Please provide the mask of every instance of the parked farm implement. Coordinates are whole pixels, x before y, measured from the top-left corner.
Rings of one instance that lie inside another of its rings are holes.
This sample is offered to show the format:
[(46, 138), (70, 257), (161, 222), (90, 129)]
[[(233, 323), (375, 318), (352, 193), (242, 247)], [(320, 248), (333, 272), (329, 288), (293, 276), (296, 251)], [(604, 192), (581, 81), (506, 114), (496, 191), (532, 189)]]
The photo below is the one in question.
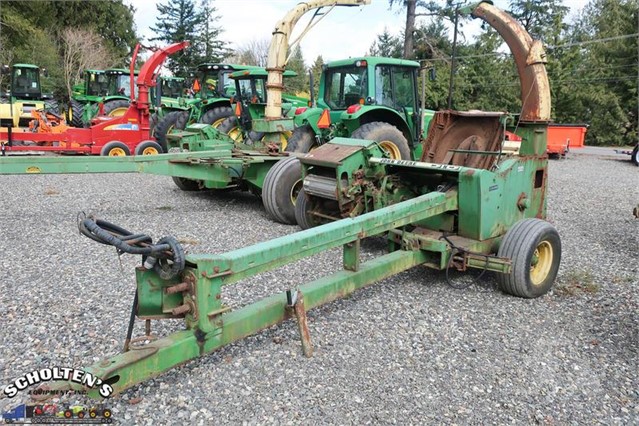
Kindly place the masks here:
[[(137, 87), (137, 97), (132, 96), (136, 91), (133, 80), (130, 84), (131, 101), (122, 115), (115, 117), (100, 117), (99, 123), (87, 128), (67, 128), (63, 131), (33, 131), (34, 126), (30, 129), (15, 129), (9, 125), (6, 131), (0, 131), (0, 142), (2, 153), (24, 151), (50, 151), (62, 153), (95, 154), (106, 156), (121, 156), (134, 154), (155, 154), (163, 152), (161, 148), (149, 135), (150, 101), (149, 89), (155, 86), (157, 71), (168, 56), (188, 46), (187, 42), (173, 44), (155, 52), (144, 64), (135, 83)], [(132, 68), (136, 60), (139, 48), (139, 44), (133, 53)], [(40, 124), (36, 128), (43, 129)], [(4, 165), (0, 172), (4, 172)]]
[[(175, 237), (165, 237), (154, 243), (151, 238), (92, 217), (80, 219), (80, 232), (100, 243), (114, 245), (119, 251), (143, 256), (136, 270), (137, 283), (124, 352), (85, 369), (110, 385), (117, 393), (181, 364), (290, 318), (298, 320), (304, 354), (312, 355), (311, 333), (306, 321), (306, 311), (348, 295), (358, 289), (419, 265), (445, 271), (473, 269), (496, 272), (500, 288), (508, 294), (528, 298), (540, 297), (552, 287), (559, 265), (562, 249), (557, 231), (546, 221), (547, 133), (551, 105), (544, 50), (513, 18), (486, 1), (470, 7), (468, 12), (493, 26), (511, 48), (521, 82), (522, 111), (516, 122), (506, 113), (445, 111), (435, 115), (420, 161), (393, 159), (379, 142), (337, 137), (300, 158), (304, 174), (303, 191), (298, 198), (296, 215), (304, 231), (223, 254), (186, 255)], [(286, 290), (234, 311), (223, 302), (222, 287), (336, 247), (343, 247), (343, 270)], [(269, 98), (266, 110), (267, 121), (254, 120), (253, 129), (281, 130), (280, 92), (283, 69), (274, 57), (285, 57), (286, 39), (296, 21), (307, 11), (331, 4), (368, 4), (367, 0), (340, 1), (317, 0), (299, 4), (277, 27), (269, 58)], [(167, 162), (151, 158), (125, 159), (122, 164), (156, 167), (191, 178), (226, 167), (241, 171), (247, 155), (221, 158), (233, 150), (233, 141), (229, 138), (211, 152), (173, 154)], [(390, 252), (365, 262), (361, 261), (360, 245), (362, 238), (386, 235)], [(151, 320), (184, 318), (185, 329), (156, 340), (149, 338)], [(215, 130), (198, 124), (181, 140), (206, 147), (212, 140), (201, 140), (199, 132), (215, 138)], [(522, 138), (518, 153), (509, 156), (503, 149), (506, 129)], [(134, 340), (132, 334), (135, 316), (146, 321), (147, 335)], [(269, 157), (263, 153), (249, 160), (252, 168)], [(76, 388), (72, 383), (58, 383), (51, 387)], [(98, 396), (95, 388), (88, 393)]]

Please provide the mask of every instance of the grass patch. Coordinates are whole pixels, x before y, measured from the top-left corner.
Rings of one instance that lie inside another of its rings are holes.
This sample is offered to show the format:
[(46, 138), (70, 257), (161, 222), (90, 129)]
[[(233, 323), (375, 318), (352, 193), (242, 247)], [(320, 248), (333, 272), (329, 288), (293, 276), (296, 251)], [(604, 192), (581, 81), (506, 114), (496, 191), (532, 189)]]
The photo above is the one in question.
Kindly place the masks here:
[(562, 296), (576, 296), (584, 294), (596, 294), (600, 289), (600, 285), (594, 282), (594, 278), (589, 271), (569, 271), (563, 278), (561, 282), (555, 287), (555, 293)]

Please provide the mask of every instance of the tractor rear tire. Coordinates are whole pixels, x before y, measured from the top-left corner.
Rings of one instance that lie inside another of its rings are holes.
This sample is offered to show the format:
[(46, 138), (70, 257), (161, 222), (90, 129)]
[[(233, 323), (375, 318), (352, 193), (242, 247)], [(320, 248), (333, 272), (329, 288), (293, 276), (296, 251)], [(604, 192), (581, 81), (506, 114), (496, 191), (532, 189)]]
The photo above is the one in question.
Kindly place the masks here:
[(155, 138), (156, 140), (162, 148), (164, 152), (168, 152), (168, 144), (166, 138), (170, 131), (175, 129), (178, 130), (183, 130), (185, 127), (179, 127), (180, 125), (185, 126), (180, 121), (180, 115), (185, 113), (181, 111), (172, 111), (167, 114), (159, 121), (155, 127)]
[(77, 128), (83, 128), (84, 126), (83, 118), (84, 108), (84, 104), (74, 100), (71, 100), (69, 107), (70, 113), (71, 111), (71, 116), (69, 122), (70, 125)]
[(295, 209), (296, 199), (303, 184), (301, 162), (295, 157), (290, 157), (279, 161), (269, 170), (264, 179), (264, 183), (262, 191), (262, 197), (264, 206), (267, 212), (275, 221), (286, 224), (296, 224)]
[(354, 131), (351, 138), (368, 140), (378, 142), (381, 148), (389, 154), (392, 159), (411, 160), (411, 150), (405, 137), (401, 131), (391, 124), (383, 122), (371, 122), (363, 125)]
[(171, 178), (175, 184), (180, 190), (185, 191), (198, 191), (201, 189), (198, 181), (190, 179), (175, 176)]
[(299, 127), (295, 128), (287, 143), (285, 151), (288, 152), (292, 152), (307, 153), (318, 145), (315, 133), (310, 125), (306, 124)]
[(118, 99), (120, 100), (115, 100), (109, 101), (104, 104), (104, 115), (107, 116), (112, 117), (123, 116), (126, 111), (129, 107), (129, 101)]
[(135, 148), (134, 153), (136, 155), (155, 155), (163, 153), (162, 147), (154, 141), (148, 140), (147, 141), (143, 141), (138, 144)]
[(100, 153), (101, 156), (128, 156), (131, 154), (129, 149), (127, 145), (119, 141), (111, 141), (104, 145), (101, 150)]
[(555, 228), (548, 222), (538, 219), (524, 219), (514, 224), (508, 231), (502, 240), (498, 252), (498, 256), (512, 259), (512, 268), (509, 274), (498, 274), (498, 283), (501, 290), (509, 294), (524, 298), (533, 298), (538, 297), (548, 292), (554, 283), (559, 267), (561, 256), (561, 245), (560, 238)]
[(216, 107), (209, 110), (203, 115), (201, 116), (199, 121), (202, 123), (208, 124), (216, 128), (220, 126), (227, 117), (234, 115), (232, 108), (229, 105), (224, 107)]
[(245, 143), (244, 133), (243, 132), (237, 117), (233, 115), (233, 116), (228, 117), (218, 126), (217, 130), (227, 135), (233, 139), (237, 143)]
[(154, 132), (155, 128), (157, 125), (158, 121), (158, 117), (157, 113), (154, 113), (150, 115), (149, 120), (149, 137), (154, 137)]

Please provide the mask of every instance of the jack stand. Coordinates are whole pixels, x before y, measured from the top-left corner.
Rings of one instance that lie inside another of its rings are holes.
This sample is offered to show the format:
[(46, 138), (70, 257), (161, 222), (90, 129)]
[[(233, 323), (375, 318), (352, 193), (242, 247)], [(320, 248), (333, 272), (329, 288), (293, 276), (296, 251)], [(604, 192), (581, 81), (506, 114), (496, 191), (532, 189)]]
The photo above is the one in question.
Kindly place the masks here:
[(291, 290), (287, 290), (286, 294), (287, 296), (287, 310), (292, 310), (296, 316), (301, 339), (303, 354), (309, 358), (313, 356), (313, 349), (307, 322), (307, 317), (302, 293), (298, 289), (294, 294)]

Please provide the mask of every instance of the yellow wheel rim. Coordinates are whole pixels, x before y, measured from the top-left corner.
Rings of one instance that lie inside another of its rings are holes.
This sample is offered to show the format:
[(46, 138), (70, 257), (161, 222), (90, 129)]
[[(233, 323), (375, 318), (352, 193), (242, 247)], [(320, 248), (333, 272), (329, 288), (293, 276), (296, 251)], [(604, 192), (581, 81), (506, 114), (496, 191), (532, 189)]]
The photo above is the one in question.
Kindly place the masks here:
[(288, 140), (292, 134), (292, 131), (288, 131), (280, 133), (280, 150), (283, 151), (286, 149)]
[(304, 180), (300, 179), (299, 180), (295, 182), (291, 189), (290, 196), (291, 203), (295, 206), (296, 204), (296, 200), (300, 191), (303, 187), (303, 181)]
[(111, 412), (108, 410), (106, 410), (103, 414), (103, 415), (105, 418), (109, 418), (111, 416)]
[(155, 155), (159, 154), (158, 150), (154, 147), (150, 146), (151, 147), (147, 147), (142, 151), (142, 155)]
[(128, 107), (124, 108), (125, 107), (119, 107), (121, 108), (116, 108), (113, 110), (109, 112), (108, 116), (111, 117), (118, 117), (124, 115), (128, 109)]
[(235, 126), (228, 131), (227, 135), (232, 138), (235, 142), (240, 143), (244, 142), (244, 139), (243, 134), (239, 126)]
[(126, 152), (121, 148), (117, 147), (112, 149), (111, 149), (108, 154), (108, 156), (126, 156)]
[(223, 117), (213, 122), (211, 125), (215, 128), (220, 127), (218, 126), (222, 124), (221, 123), (228, 117)]
[(401, 154), (396, 144), (391, 141), (383, 141), (379, 143), (379, 144), (382, 149), (388, 153), (391, 159), (401, 159)]
[(531, 282), (535, 285), (540, 285), (547, 277), (551, 269), (554, 255), (552, 245), (547, 241), (542, 241), (536, 248), (531, 260), (530, 274)]

